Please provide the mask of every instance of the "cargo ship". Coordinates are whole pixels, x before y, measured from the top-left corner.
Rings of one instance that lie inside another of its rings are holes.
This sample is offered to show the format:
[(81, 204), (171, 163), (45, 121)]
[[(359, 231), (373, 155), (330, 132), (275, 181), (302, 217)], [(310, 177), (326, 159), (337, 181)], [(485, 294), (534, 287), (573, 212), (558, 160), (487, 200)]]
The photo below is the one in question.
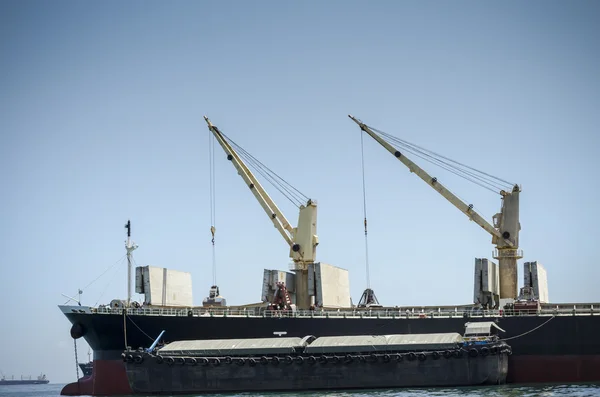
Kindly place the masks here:
[[(142, 266), (135, 269), (135, 289), (145, 297), (141, 304), (132, 301), (132, 251), (138, 247), (131, 242), (131, 224), (127, 223), (128, 292), (126, 300), (115, 299), (108, 305), (93, 307), (77, 305), (60, 305), (60, 309), (72, 325), (70, 332), (73, 339), (84, 338), (94, 353), (92, 375), (65, 386), (61, 395), (126, 395), (132, 392), (121, 356), (124, 345), (135, 351), (145, 347), (164, 331), (165, 342), (174, 341), (286, 337), (412, 334), (463, 333), (467, 322), (492, 321), (507, 332), (502, 337), (513, 348), (508, 364), (507, 383), (586, 382), (600, 381), (600, 328), (599, 303), (549, 303), (545, 270), (539, 262), (526, 262), (523, 267), (523, 287), (518, 294), (517, 260), (523, 257), (518, 245), (519, 221), (518, 201), (520, 189), (516, 184), (501, 192), (502, 206), (492, 225), (476, 213), (472, 205), (465, 204), (405, 155), (417, 146), (404, 146), (402, 152), (390, 143), (404, 144), (352, 117), (364, 133), (372, 137), (421, 179), (492, 236), (497, 264), (485, 258), (475, 258), (474, 305), (416, 307), (380, 305), (369, 285), (356, 305), (350, 300), (348, 271), (317, 261), (316, 201), (308, 199), (301, 205), (297, 227), (292, 227), (248, 167), (247, 163), (263, 166), (226, 136), (205, 117), (209, 129), (290, 249), (291, 271), (264, 270), (261, 303), (229, 307), (215, 282), (201, 306), (193, 306), (190, 274), (170, 269)], [(425, 149), (417, 147), (421, 154)]]
[(49, 380), (47, 379), (45, 374), (41, 374), (34, 379), (30, 376), (26, 377), (21, 376), (20, 379), (14, 379), (14, 376), (9, 379), (3, 375), (0, 379), (0, 385), (23, 385), (44, 384), (48, 384)]
[(126, 325), (127, 345), (135, 349), (145, 347), (165, 329), (165, 340), (266, 338), (280, 335), (288, 337), (352, 335), (418, 334), (455, 332), (462, 333), (466, 322), (491, 320), (507, 331), (502, 338), (509, 340), (513, 353), (509, 358), (508, 383), (588, 382), (600, 381), (600, 342), (598, 335), (600, 324), (600, 304), (560, 305), (542, 305), (540, 310), (509, 315), (500, 310), (473, 311), (472, 307), (369, 308), (352, 310), (322, 310), (297, 312), (290, 316), (260, 308), (162, 308), (152, 307), (127, 310), (125, 314), (122, 309), (61, 306), (63, 313), (74, 326), (75, 336), (82, 335), (94, 351), (93, 375), (64, 387), (62, 395), (126, 395), (132, 393), (121, 357), (125, 338), (124, 319)]

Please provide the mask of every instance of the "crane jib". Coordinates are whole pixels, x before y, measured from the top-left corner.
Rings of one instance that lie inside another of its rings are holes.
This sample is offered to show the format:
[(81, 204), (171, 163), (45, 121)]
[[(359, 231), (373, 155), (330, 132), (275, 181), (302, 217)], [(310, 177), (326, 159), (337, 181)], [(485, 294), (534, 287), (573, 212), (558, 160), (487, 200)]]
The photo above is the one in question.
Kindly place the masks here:
[[(513, 232), (501, 231), (487, 221), (473, 209), (473, 205), (467, 204), (460, 199), (439, 182), (437, 178), (431, 176), (424, 170), (375, 132), (367, 125), (349, 114), (349, 118), (353, 120), (361, 129), (375, 140), (408, 168), (411, 173), (414, 173), (462, 212), (486, 231), (493, 236), (498, 248), (517, 248), (518, 244), (517, 236), (519, 231), (515, 229), (514, 215), (512, 225)], [(518, 208), (514, 213), (518, 214)], [(515, 221), (518, 225), (518, 219)], [(506, 196), (503, 196), (504, 201)], [(415, 145), (414, 146), (423, 149)]]

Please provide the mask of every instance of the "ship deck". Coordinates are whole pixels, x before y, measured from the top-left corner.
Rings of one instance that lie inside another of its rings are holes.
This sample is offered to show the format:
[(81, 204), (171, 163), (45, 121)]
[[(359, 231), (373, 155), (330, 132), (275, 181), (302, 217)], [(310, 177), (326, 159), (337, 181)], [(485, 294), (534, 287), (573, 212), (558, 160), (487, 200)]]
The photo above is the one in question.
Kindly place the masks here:
[[(600, 315), (600, 303), (564, 303), (560, 304), (542, 304), (539, 310), (528, 310), (520, 309), (515, 311), (499, 309), (495, 310), (487, 310), (476, 308), (471, 305), (453, 306), (426, 306), (347, 308), (329, 308), (310, 310), (282, 311), (268, 310), (264, 307), (247, 307), (241, 306), (219, 307), (172, 307), (150, 306), (126, 309), (127, 315), (144, 316), (224, 317), (248, 317), (259, 318), (266, 317), (311, 318), (406, 318), (410, 319), (415, 318), (489, 317), (540, 316), (583, 316)], [(123, 314), (124, 308), (76, 306), (59, 306), (63, 313), (100, 314)]]

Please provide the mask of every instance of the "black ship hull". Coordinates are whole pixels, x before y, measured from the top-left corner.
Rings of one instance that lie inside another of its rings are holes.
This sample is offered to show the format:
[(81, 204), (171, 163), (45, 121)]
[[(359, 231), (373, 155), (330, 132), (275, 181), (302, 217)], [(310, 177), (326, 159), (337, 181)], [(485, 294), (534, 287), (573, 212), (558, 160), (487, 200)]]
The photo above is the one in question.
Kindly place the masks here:
[(77, 331), (88, 343), (94, 352), (94, 364), (93, 375), (86, 380), (64, 387), (62, 395), (115, 395), (132, 393), (125, 374), (125, 368), (120, 356), (125, 345), (133, 348), (148, 347), (161, 331), (166, 330), (163, 338), (166, 342), (178, 340), (240, 338), (261, 338), (279, 335), (302, 337), (306, 335), (324, 336), (347, 335), (368, 335), (463, 332), (467, 321), (494, 321), (507, 332), (501, 338), (508, 339), (514, 353), (510, 356), (507, 381), (511, 383), (584, 382), (600, 381), (600, 340), (597, 336), (600, 329), (600, 315), (575, 313), (571, 314), (545, 315), (474, 317), (459, 315), (441, 317), (390, 315), (339, 316), (289, 317), (263, 317), (223, 315), (200, 315), (177, 312), (158, 315), (147, 314), (93, 313), (88, 310), (69, 310), (63, 307), (63, 312), (72, 324), (77, 324)]

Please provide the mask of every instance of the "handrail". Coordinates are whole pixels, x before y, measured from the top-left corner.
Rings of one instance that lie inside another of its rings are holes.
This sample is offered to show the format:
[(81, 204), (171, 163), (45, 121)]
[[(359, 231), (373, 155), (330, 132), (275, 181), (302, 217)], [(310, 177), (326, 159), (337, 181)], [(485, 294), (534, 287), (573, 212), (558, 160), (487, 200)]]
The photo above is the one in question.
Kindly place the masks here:
[[(235, 308), (168, 308), (152, 307), (130, 308), (126, 310), (126, 314), (132, 316), (168, 316), (191, 317), (245, 317), (262, 318), (285, 317), (312, 318), (370, 318), (374, 319), (381, 318), (407, 319), (426, 318), (451, 318), (456, 317), (471, 318), (533, 316), (562, 316), (595, 315), (600, 314), (600, 304), (589, 304), (583, 307), (563, 305), (552, 308), (544, 307), (537, 310), (524, 310), (520, 309), (506, 310), (487, 310), (472, 308), (437, 309), (405, 308), (392, 309), (386, 308), (358, 308), (334, 310), (298, 310), (294, 312), (288, 311), (266, 310), (266, 308), (249, 308), (245, 309)], [(92, 308), (88, 314), (98, 314), (123, 315), (124, 308), (99, 307)]]

